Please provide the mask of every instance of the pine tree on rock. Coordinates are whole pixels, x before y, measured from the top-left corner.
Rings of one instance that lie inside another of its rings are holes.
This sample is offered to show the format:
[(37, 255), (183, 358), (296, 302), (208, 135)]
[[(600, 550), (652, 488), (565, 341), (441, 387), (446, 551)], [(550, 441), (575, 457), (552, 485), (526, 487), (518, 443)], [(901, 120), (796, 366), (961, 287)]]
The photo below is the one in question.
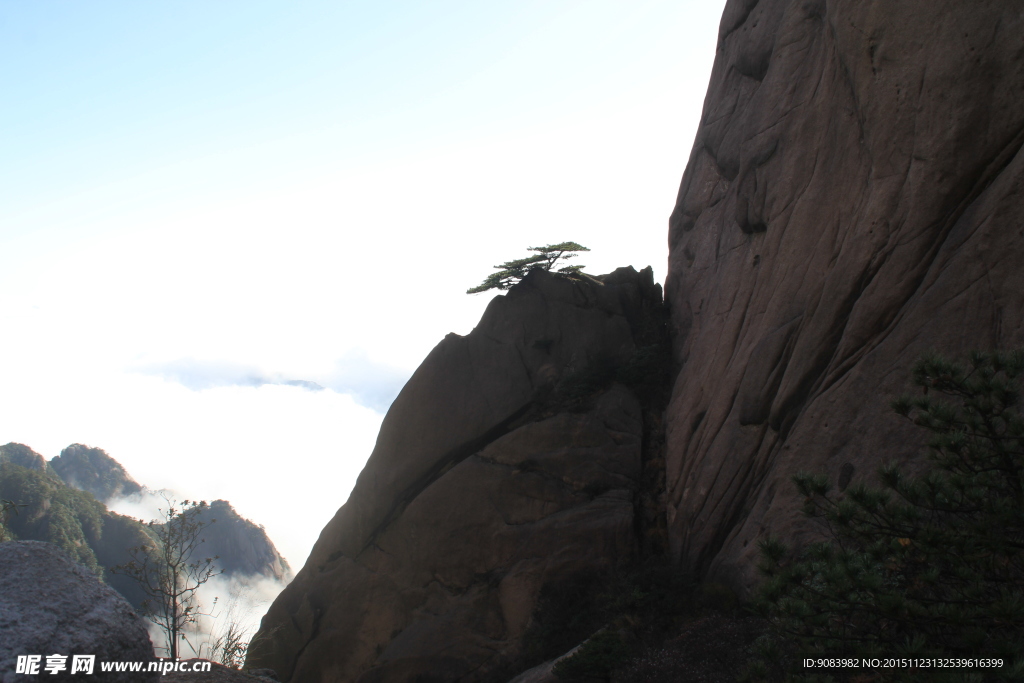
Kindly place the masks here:
[[(479, 293), (492, 289), (507, 290), (523, 279), (530, 270), (535, 269), (551, 271), (559, 260), (565, 261), (578, 255), (578, 252), (591, 251), (587, 248), (572, 241), (555, 244), (550, 244), (544, 247), (530, 247), (527, 251), (536, 252), (534, 255), (493, 266), (498, 271), (491, 274), (478, 286), (467, 290), (467, 294)], [(580, 273), (584, 265), (572, 265), (559, 268), (556, 272), (571, 276)]]

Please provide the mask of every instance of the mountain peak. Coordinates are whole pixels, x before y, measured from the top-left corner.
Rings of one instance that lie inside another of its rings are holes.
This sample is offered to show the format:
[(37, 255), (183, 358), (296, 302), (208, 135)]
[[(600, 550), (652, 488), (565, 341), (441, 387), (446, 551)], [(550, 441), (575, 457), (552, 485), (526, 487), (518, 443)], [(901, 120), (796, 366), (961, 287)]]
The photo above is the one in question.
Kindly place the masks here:
[(121, 465), (103, 450), (76, 443), (69, 446), (49, 462), (55, 472), (69, 485), (92, 494), (97, 500), (108, 501), (114, 498), (143, 492), (143, 487), (134, 480)]
[(15, 465), (43, 472), (47, 472), (47, 462), (43, 456), (36, 452), (26, 445), (18, 443), (13, 442), (0, 446), (0, 462), (9, 462)]

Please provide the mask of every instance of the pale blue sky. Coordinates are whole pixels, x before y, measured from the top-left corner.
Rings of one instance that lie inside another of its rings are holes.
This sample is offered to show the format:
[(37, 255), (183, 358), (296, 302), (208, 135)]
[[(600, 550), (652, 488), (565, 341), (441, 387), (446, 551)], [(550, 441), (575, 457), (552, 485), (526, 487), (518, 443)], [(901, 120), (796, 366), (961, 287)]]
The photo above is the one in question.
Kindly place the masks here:
[[(191, 196), (213, 196), (242, 187), (275, 187), (310, 175), (472, 137), (500, 137), (504, 132), (573, 119), (579, 109), (625, 101), (648, 85), (670, 88), (688, 54), (686, 25), (718, 14), (716, 3), (692, 2), (589, 2), (177, 2), (173, 3), (49, 2), (4, 3), (0, 10), (0, 186), (4, 191), (0, 214), (7, 234), (97, 231), (59, 213), (36, 221), (41, 205), (68, 204), (67, 211), (102, 216), (134, 207), (159, 208)], [(16, 256), (5, 249), (4, 262)]]
[[(178, 489), (185, 497), (225, 497), (266, 528), (296, 567), (348, 491), (372, 446), (387, 396), (447, 332), (469, 333), (491, 295), (465, 296), (496, 263), (521, 256), (527, 246), (572, 239), (592, 248), (580, 261), (596, 274), (621, 265), (654, 266), (656, 279), (665, 279), (667, 221), (698, 122), (714, 52), (722, 1), (323, 2), (79, 2), (0, 2), (0, 317), (5, 327), (0, 358), (0, 443), (19, 440), (51, 458), (72, 441), (105, 448), (144, 484)], [(273, 502), (294, 488), (310, 503), (300, 524)], [(280, 383), (315, 382), (322, 392)]]

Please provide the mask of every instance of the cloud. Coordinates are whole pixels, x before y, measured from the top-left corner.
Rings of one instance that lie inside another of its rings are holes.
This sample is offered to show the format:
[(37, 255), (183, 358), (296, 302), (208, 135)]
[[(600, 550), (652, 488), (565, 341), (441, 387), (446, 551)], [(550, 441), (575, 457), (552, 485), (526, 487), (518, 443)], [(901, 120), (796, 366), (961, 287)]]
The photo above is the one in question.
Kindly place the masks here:
[[(274, 600), (286, 586), (291, 577), (283, 581), (261, 576), (231, 576), (215, 575), (198, 589), (196, 604), (196, 620), (186, 625), (185, 632), (186, 640), (179, 645), (179, 655), (183, 657), (196, 656), (222, 661), (223, 651), (218, 651), (217, 642), (232, 630), (241, 636), (241, 643), (249, 643), (259, 629), (261, 617), (266, 613)], [(169, 656), (166, 633), (151, 621), (147, 624), (151, 641), (158, 656)]]
[(173, 491), (168, 489), (152, 490), (144, 486), (142, 491), (125, 496), (119, 496), (103, 501), (109, 511), (137, 519), (144, 523), (154, 520), (161, 520), (164, 516), (163, 511), (166, 510), (171, 501), (180, 501), (181, 497)]
[[(243, 643), (249, 642), (258, 630), (261, 618), (274, 600), (294, 577), (290, 570), (282, 579), (263, 575), (227, 574), (215, 574), (197, 590), (196, 621), (185, 626), (186, 641), (181, 644), (179, 651), (194, 656), (221, 659), (216, 647), (218, 639), (227, 636), (230, 628), (240, 635)], [(112, 499), (107, 502), (108, 510), (144, 521), (165, 519), (165, 512), (171, 501), (181, 501), (181, 495), (166, 489), (155, 491), (146, 488), (143, 492)], [(168, 656), (167, 635), (157, 624), (147, 619), (147, 626), (151, 640), (159, 656)]]
[(136, 372), (157, 376), (169, 381), (175, 382), (193, 391), (198, 391), (217, 387), (234, 386), (246, 386), (257, 387), (270, 384), (298, 386), (312, 390), (322, 390), (323, 386), (304, 380), (287, 379), (278, 375), (265, 373), (254, 366), (238, 364), (227, 361), (213, 361), (190, 358), (183, 358), (172, 361), (136, 368)]
[(266, 372), (255, 366), (222, 361), (182, 358), (167, 362), (138, 367), (133, 370), (141, 374), (156, 376), (168, 381), (177, 383), (193, 391), (199, 391), (220, 387), (258, 387), (266, 385), (294, 386), (311, 391), (331, 390), (336, 393), (350, 395), (356, 403), (380, 413), (385, 413), (412, 373), (374, 361), (362, 350), (354, 350), (337, 360), (333, 369), (326, 373), (315, 375), (310, 378), (294, 378), (279, 372)]
[(318, 379), (325, 386), (338, 393), (351, 395), (357, 403), (381, 413), (385, 413), (409, 378), (412, 373), (388, 365), (375, 362), (362, 350), (354, 350), (336, 361), (333, 371)]

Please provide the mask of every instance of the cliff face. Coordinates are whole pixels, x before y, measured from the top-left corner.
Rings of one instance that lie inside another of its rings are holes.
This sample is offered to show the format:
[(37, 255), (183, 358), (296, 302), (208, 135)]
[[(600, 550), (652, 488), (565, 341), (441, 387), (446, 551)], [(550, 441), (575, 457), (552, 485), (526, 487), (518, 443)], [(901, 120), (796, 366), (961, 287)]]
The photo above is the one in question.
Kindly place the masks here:
[(627, 561), (637, 551), (644, 423), (638, 395), (613, 378), (629, 376), (649, 355), (651, 334), (656, 338), (662, 298), (649, 270), (621, 269), (601, 280), (573, 280), (535, 270), (505, 296), (494, 297), (478, 326), (468, 336), (449, 335), (426, 358), (387, 413), (374, 450), (349, 499), (323, 531), (305, 566), (271, 607), (251, 648), (247, 667), (273, 667), (284, 681), (479, 680), (515, 657), (544, 586)]
[(722, 19), (717, 54), (702, 119), (670, 223), (670, 268), (665, 294), (671, 310), (678, 372), (667, 420), (668, 527), (674, 554), (682, 563), (744, 587), (753, 584), (757, 540), (768, 532), (799, 541), (807, 534), (789, 477), (798, 470), (823, 470), (845, 480), (871, 476), (882, 459), (915, 457), (921, 438), (891, 415), (886, 402), (905, 388), (914, 357), (931, 348), (947, 353), (1021, 345), (1024, 283), (1024, 154), (1024, 11), (1013, 0), (869, 2), (845, 0), (729, 0)]

